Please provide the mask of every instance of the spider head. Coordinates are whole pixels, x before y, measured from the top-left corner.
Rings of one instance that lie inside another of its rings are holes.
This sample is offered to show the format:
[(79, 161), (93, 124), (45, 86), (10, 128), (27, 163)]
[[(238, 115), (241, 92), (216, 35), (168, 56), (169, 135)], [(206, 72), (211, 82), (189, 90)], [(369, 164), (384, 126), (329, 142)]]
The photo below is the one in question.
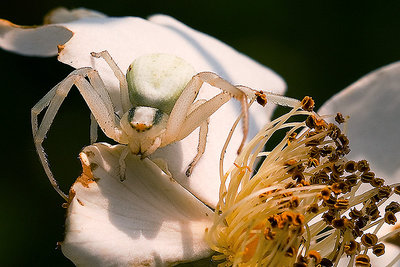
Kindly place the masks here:
[(156, 108), (143, 106), (140, 106), (132, 108), (127, 112), (123, 115), (120, 121), (120, 125), (127, 139), (126, 143), (134, 154), (140, 154), (142, 155), (148, 153), (148, 150), (152, 148), (155, 141), (160, 138), (165, 131), (169, 115)]
[(130, 109), (127, 115), (127, 120), (132, 128), (137, 132), (144, 132), (149, 130), (155, 125), (163, 127), (162, 123), (168, 116), (160, 110), (156, 108), (139, 106), (140, 107), (135, 107)]

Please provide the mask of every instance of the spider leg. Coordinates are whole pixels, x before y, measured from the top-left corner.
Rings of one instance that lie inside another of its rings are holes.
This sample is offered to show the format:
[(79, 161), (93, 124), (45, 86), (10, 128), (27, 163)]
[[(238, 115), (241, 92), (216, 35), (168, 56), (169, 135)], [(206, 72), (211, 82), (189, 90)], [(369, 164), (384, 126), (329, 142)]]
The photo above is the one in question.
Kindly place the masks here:
[[(197, 153), (191, 163), (189, 164), (185, 174), (188, 178), (190, 176), (194, 168), (204, 153), (206, 145), (208, 130), (209, 118), (207, 118), (200, 124), (199, 139), (197, 150)], [(203, 99), (200, 99), (193, 104), (190, 109), (190, 113), (203, 103), (207, 101)]]
[[(189, 134), (231, 98), (233, 97), (240, 101), (242, 107), (243, 119), (243, 137), (242, 142), (238, 150), (239, 153), (244, 144), (247, 137), (248, 129), (248, 110), (247, 95), (254, 95), (254, 90), (248, 88), (242, 89), (234, 86), (217, 75), (217, 74), (209, 72), (203, 72), (196, 74), (188, 84), (177, 101), (170, 115), (162, 145), (164, 146), (175, 141), (179, 141)], [(192, 112), (188, 115), (188, 111), (204, 82), (221, 89), (223, 92), (211, 99), (200, 105)]]
[(119, 169), (120, 181), (123, 182), (126, 178), (125, 171), (126, 173), (126, 164), (125, 160), (130, 151), (129, 147), (127, 146), (125, 147), (124, 147), (119, 158)]
[(93, 114), (91, 112), (90, 117), (90, 143), (93, 144), (97, 141), (98, 135), (97, 131), (98, 129), (98, 124)]
[(118, 80), (120, 84), (120, 98), (121, 104), (123, 111), (123, 113), (127, 112), (132, 106), (129, 99), (128, 85), (124, 74), (113, 59), (107, 50), (97, 53), (93, 52), (90, 54), (94, 57), (99, 58), (103, 58), (109, 66)]
[[(74, 71), (45, 95), (31, 110), (32, 124), (32, 130), (36, 149), (45, 171), (53, 187), (66, 201), (69, 197), (60, 189), (50, 169), (42, 144), (58, 110), (65, 98), (74, 84), (77, 87), (103, 131), (111, 138), (117, 141), (121, 139), (121, 131), (115, 121), (113, 106), (105, 88), (101, 88), (102, 82), (96, 71), (90, 68), (82, 68)], [(39, 126), (38, 124), (38, 116), (46, 107), (47, 109)], [(92, 83), (91, 85), (85, 78), (86, 75)]]

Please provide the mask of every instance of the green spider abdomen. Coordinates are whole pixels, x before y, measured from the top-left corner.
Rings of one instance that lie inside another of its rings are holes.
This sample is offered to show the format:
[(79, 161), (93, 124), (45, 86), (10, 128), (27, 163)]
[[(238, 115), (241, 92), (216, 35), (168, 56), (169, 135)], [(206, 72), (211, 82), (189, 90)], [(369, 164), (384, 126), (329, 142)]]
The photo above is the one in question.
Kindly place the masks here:
[(144, 106), (156, 108), (167, 114), (169, 114), (187, 84), (196, 73), (193, 67), (181, 58), (172, 55), (164, 54), (150, 54), (137, 58), (129, 67), (126, 76), (128, 84), (130, 100), (134, 106)]

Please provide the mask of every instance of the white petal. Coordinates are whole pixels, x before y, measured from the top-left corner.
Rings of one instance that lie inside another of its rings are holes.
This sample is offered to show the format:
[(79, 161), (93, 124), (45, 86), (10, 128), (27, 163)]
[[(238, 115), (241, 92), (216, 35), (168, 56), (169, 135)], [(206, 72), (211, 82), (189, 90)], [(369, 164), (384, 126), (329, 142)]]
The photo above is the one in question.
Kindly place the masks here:
[(371, 169), (379, 176), (392, 183), (400, 182), (400, 159), (399, 155), (400, 147), (399, 137), (400, 129), (400, 62), (398, 62), (379, 69), (367, 75), (330, 99), (319, 111), (320, 114), (334, 114), (339, 111), (344, 115), (349, 115), (348, 128), (348, 135), (350, 142), (351, 152), (348, 158), (357, 159), (367, 159), (371, 165)]
[[(131, 62), (140, 55), (151, 53), (167, 53), (180, 56), (193, 65), (196, 71), (213, 71), (234, 84), (246, 85), (256, 89), (283, 94), (286, 86), (283, 80), (272, 71), (214, 38), (190, 28), (170, 17), (162, 15), (156, 15), (147, 20), (133, 17), (115, 18), (89, 17), (83, 19), (62, 24), (67, 29), (74, 33), (73, 37), (60, 49), (59, 60), (76, 68), (90, 66), (96, 68), (107, 86), (116, 105), (119, 109), (118, 82), (109, 68), (102, 59), (95, 59), (90, 56), (90, 52), (98, 52), (107, 49), (124, 73)], [(206, 151), (190, 178), (185, 177), (186, 168), (196, 154), (198, 139), (198, 130), (180, 142), (158, 150), (153, 156), (164, 158), (175, 178), (197, 196), (212, 206), (217, 202), (219, 184), (218, 171), (218, 165), (219, 157), (223, 144), (234, 121), (240, 113), (240, 104), (235, 100), (231, 100), (212, 116), (209, 128)], [(256, 104), (250, 109), (250, 128), (249, 137), (254, 136), (258, 131), (269, 119), (274, 108), (273, 103), (264, 108)], [(240, 124), (228, 149), (225, 164), (230, 165), (233, 161), (242, 136)], [(207, 99), (217, 94), (219, 90), (205, 85), (199, 94), (199, 98)], [(21, 44), (15, 45), (18, 49)], [(23, 41), (28, 44), (28, 39)]]
[(79, 8), (70, 10), (63, 7), (60, 7), (53, 10), (52, 10), (45, 16), (44, 21), (45, 24), (50, 24), (65, 23), (70, 22), (84, 18), (89, 17), (105, 17), (107, 16), (102, 13), (97, 11), (91, 10), (84, 8)]
[(205, 228), (212, 223), (211, 219), (212, 211), (196, 199), (148, 159), (141, 160), (136, 156), (128, 156), (127, 160), (126, 181), (120, 182), (117, 165), (122, 146), (111, 146), (104, 144), (97, 144), (85, 148), (81, 156), (84, 173), (71, 188), (75, 193), (68, 209), (66, 227), (66, 236), (61, 246), (63, 253), (77, 265), (90, 266), (144, 266), (165, 265), (185, 261), (190, 261), (208, 256), (211, 252), (203, 239)]
[(57, 54), (57, 46), (62, 45), (72, 37), (73, 33), (66, 28), (60, 25), (47, 25), (39, 27), (24, 27), (16, 25), (6, 20), (0, 20), (0, 47), (7, 50), (20, 54), (30, 56), (52, 56)]

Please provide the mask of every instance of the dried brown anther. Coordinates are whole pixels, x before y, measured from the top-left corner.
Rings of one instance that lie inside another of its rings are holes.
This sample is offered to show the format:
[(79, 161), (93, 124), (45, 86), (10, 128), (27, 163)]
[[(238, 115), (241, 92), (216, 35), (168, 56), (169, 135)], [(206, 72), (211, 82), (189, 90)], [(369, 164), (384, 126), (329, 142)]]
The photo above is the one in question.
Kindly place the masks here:
[(306, 118), (305, 122), (306, 126), (311, 129), (314, 129), (316, 126), (316, 119), (314, 115), (310, 115)]
[(370, 183), (375, 177), (375, 173), (373, 172), (364, 172), (361, 176), (361, 181), (364, 183)]
[(346, 199), (338, 199), (334, 205), (334, 208), (340, 210), (344, 210), (348, 208), (349, 206), (349, 201)]
[(385, 212), (385, 214), (384, 219), (387, 224), (390, 224), (395, 225), (397, 221), (397, 219), (393, 212), (389, 211)]
[(256, 98), (257, 103), (258, 103), (264, 107), (267, 103), (267, 98), (265, 94), (262, 90), (255, 92)]
[(361, 229), (362, 228), (366, 226), (369, 220), (369, 217), (367, 216), (363, 216), (359, 218), (355, 221), (355, 225), (359, 228)]
[(367, 205), (365, 211), (367, 215), (369, 215), (371, 220), (374, 220), (379, 217), (379, 211), (377, 205), (374, 203), (369, 203), (371, 204)]
[(353, 255), (360, 251), (359, 250), (360, 246), (359, 243), (354, 240), (352, 240), (344, 246), (344, 250), (347, 255)]
[(329, 132), (328, 135), (328, 136), (334, 140), (335, 140), (341, 135), (341, 131), (339, 127), (336, 125), (332, 123), (330, 123), (327, 128)]
[(366, 160), (362, 160), (357, 163), (358, 169), (361, 172), (368, 172), (370, 169), (369, 164)]
[(334, 149), (332, 146), (325, 146), (321, 149), (320, 150), (321, 156), (325, 157), (326, 156), (332, 153), (333, 153)]
[(290, 145), (290, 143), (295, 141), (296, 139), (297, 134), (298, 133), (295, 132), (291, 133), (288, 137), (288, 145)]
[(293, 257), (297, 255), (297, 251), (296, 247), (292, 246), (290, 247), (288, 247), (290, 248), (286, 251), (285, 256), (289, 257)]
[(306, 211), (312, 213), (318, 213), (319, 209), (319, 207), (317, 203), (312, 203), (314, 204), (309, 205)]
[(355, 208), (354, 208), (350, 210), (349, 216), (353, 219), (355, 219), (359, 218), (363, 215), (362, 211), (360, 211)]
[(390, 211), (394, 213), (396, 213), (400, 211), (400, 204), (397, 202), (392, 201), (390, 204), (385, 207), (385, 212)]
[(367, 247), (371, 247), (375, 245), (378, 241), (378, 237), (374, 234), (370, 233), (366, 233), (361, 237), (361, 241), (364, 246)]
[(276, 236), (276, 232), (272, 231), (272, 229), (270, 228), (265, 228), (264, 232), (264, 236), (266, 240), (274, 240), (275, 236)]
[(357, 255), (355, 261), (355, 266), (358, 267), (369, 267), (370, 265), (370, 259), (368, 255), (364, 254), (359, 254), (361, 255)]
[(379, 244), (374, 245), (372, 249), (373, 253), (374, 254), (379, 257), (380, 256), (382, 256), (385, 252), (385, 245), (383, 243), (379, 243)]
[(302, 108), (303, 110), (311, 112), (311, 110), (312, 112), (315, 104), (314, 100), (310, 97), (309, 96), (305, 96), (301, 102)]
[(346, 121), (343, 115), (339, 112), (338, 112), (335, 117), (335, 121), (340, 124), (345, 122)]
[(345, 181), (348, 185), (353, 186), (355, 186), (357, 184), (359, 177), (357, 175), (353, 174), (351, 175), (349, 175), (345, 177)]
[(369, 183), (374, 187), (381, 187), (383, 186), (385, 181), (384, 180), (384, 179), (379, 178), (375, 178)]
[(319, 165), (319, 161), (315, 158), (311, 158), (311, 156), (308, 160), (308, 167), (316, 167)]
[(344, 170), (349, 173), (354, 173), (357, 169), (357, 164), (356, 162), (351, 160), (352, 161), (347, 161), (344, 166)]
[(331, 190), (327, 187), (326, 187), (322, 189), (320, 193), (320, 197), (324, 200), (328, 200), (330, 198), (331, 194)]
[(398, 195), (400, 195), (400, 185), (399, 185), (395, 187), (394, 188), (394, 193)]
[(323, 267), (331, 267), (333, 266), (333, 262), (330, 260), (326, 258), (322, 258), (321, 263), (320, 261), (320, 266)]
[(345, 147), (349, 145), (349, 140), (346, 135), (342, 134), (341, 133), (338, 137), (338, 139), (343, 147)]
[(344, 219), (340, 218), (335, 218), (337, 219), (333, 219), (332, 222), (332, 226), (337, 229), (343, 229), (345, 228), (345, 224)]
[(386, 185), (388, 186), (381, 186), (378, 190), (378, 194), (377, 194), (380, 199), (387, 198), (390, 196), (392, 190), (390, 186)]

